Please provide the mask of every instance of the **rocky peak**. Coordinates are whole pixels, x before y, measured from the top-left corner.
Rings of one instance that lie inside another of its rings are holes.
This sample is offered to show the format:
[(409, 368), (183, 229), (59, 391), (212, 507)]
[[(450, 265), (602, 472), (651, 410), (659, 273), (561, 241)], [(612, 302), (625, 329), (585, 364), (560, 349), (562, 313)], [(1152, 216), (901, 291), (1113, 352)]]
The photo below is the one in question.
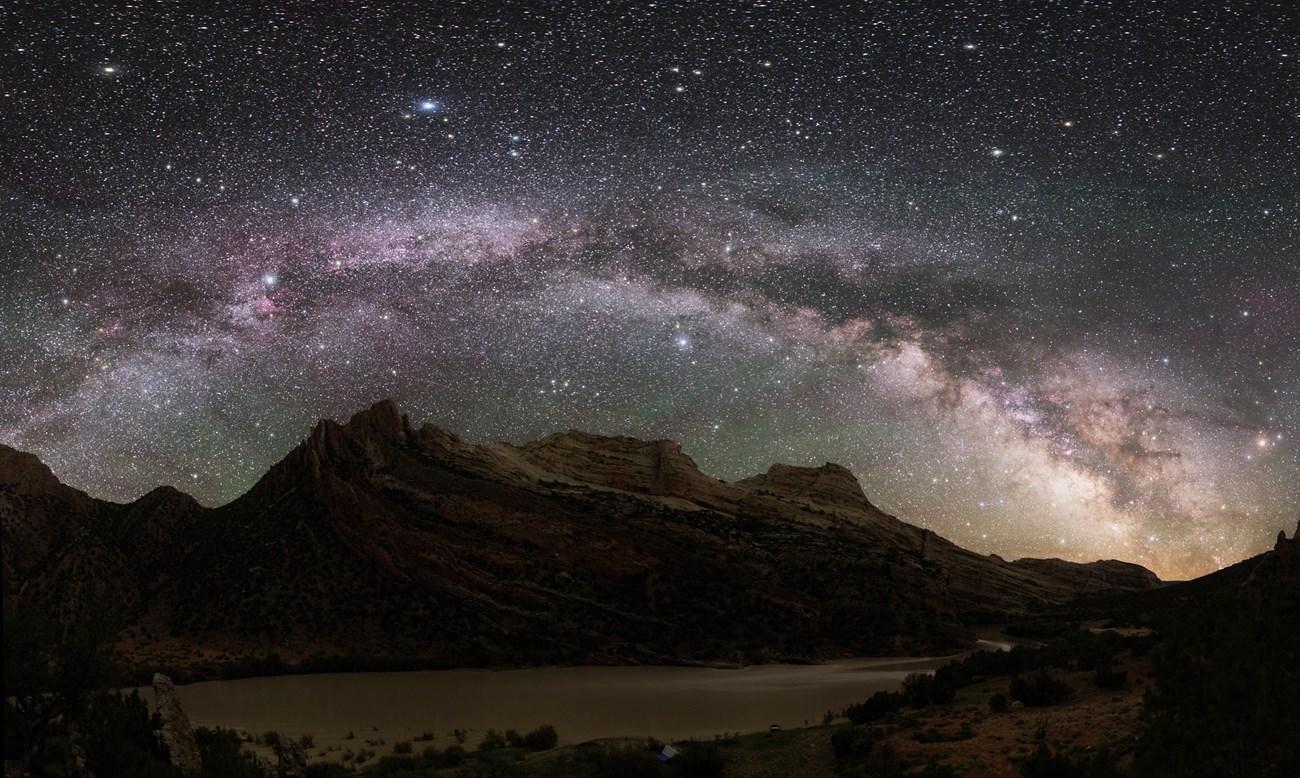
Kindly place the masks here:
[(833, 463), (827, 463), (819, 467), (803, 467), (780, 464), (773, 464), (766, 473), (745, 479), (737, 484), (753, 493), (765, 493), (779, 498), (824, 506), (830, 508), (840, 508), (858, 511), (865, 509), (875, 512), (876, 508), (869, 502), (855, 476), (846, 467)]
[(205, 510), (193, 497), (170, 486), (165, 485), (157, 487), (125, 507), (121, 518), (122, 526), (134, 531), (140, 531), (157, 544), (166, 544), (174, 540), (177, 531)]
[(134, 507), (145, 509), (152, 509), (156, 507), (177, 508), (188, 510), (201, 508), (200, 504), (190, 495), (169, 485), (159, 485), (130, 504)]
[(355, 436), (384, 438), (398, 442), (406, 442), (415, 435), (408, 416), (401, 413), (392, 399), (383, 399), (373, 404), (370, 408), (354, 414), (344, 427), (346, 431)]
[(385, 461), (385, 449), (409, 444), (416, 436), (408, 417), (402, 414), (392, 400), (385, 399), (353, 415), (344, 425), (329, 419), (319, 420), (307, 438), (271, 469), (249, 493), (277, 492), (302, 484), (319, 485), (323, 468), (350, 463), (369, 467)]

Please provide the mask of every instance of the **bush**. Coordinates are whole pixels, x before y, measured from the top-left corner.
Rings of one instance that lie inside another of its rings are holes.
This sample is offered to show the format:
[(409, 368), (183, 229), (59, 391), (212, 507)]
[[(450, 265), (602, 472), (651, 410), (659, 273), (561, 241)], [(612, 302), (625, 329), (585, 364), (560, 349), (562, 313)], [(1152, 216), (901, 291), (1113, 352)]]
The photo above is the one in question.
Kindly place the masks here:
[[(355, 778), (354, 773), (346, 767), (340, 764), (332, 762), (323, 762), (308, 765), (306, 774), (307, 778)], [(255, 775), (262, 776), (262, 774), (259, 770)]]
[(466, 757), (466, 751), (461, 745), (452, 745), (445, 749), (442, 753), (437, 765), (439, 767), (452, 767), (457, 766), (463, 763)]
[(932, 727), (915, 733), (912, 739), (922, 743), (957, 742), (974, 738), (974, 732), (969, 723), (964, 723), (959, 731), (950, 733), (941, 732)]
[(532, 750), (545, 750), (553, 748), (558, 744), (558, 733), (551, 724), (544, 724), (532, 730), (521, 739), (522, 747)]
[(995, 713), (1001, 713), (1006, 711), (1009, 706), (1009, 700), (1006, 694), (999, 692), (992, 695), (989, 700), (990, 709)]
[(831, 735), (832, 748), (835, 759), (840, 760), (851, 758), (864, 758), (868, 756), (875, 744), (879, 740), (879, 736), (872, 730), (855, 726), (841, 728)]
[(1018, 675), (1012, 675), (1010, 687), (1010, 697), (1021, 702), (1028, 707), (1047, 707), (1067, 700), (1073, 693), (1073, 689), (1063, 681), (1053, 677), (1045, 670), (1040, 670), (1038, 673), (1026, 679)]
[(157, 714), (150, 715), (145, 702), (134, 689), (129, 695), (112, 692), (100, 692), (93, 696), (81, 724), (86, 766), (96, 775), (131, 776), (174, 776), (179, 772), (169, 764), (155, 731), (162, 722)]
[[(263, 778), (263, 774), (257, 766), (245, 758), (241, 752), (242, 743), (238, 734), (232, 730), (219, 728), (211, 729), (200, 727), (195, 730), (196, 742), (199, 748), (202, 766), (201, 778)], [(313, 776), (309, 773), (309, 778), (318, 778)]]
[(680, 746), (681, 753), (672, 760), (682, 778), (722, 778), (726, 764), (726, 758), (720, 749), (714, 743), (700, 743), (690, 742)]
[(904, 694), (881, 691), (874, 694), (864, 702), (847, 706), (844, 710), (844, 715), (854, 724), (862, 724), (883, 719), (887, 714), (897, 712), (903, 708), (908, 699)]
[(915, 778), (959, 778), (960, 774), (955, 767), (944, 765), (939, 765), (933, 758), (920, 772), (912, 774)]
[(1125, 685), (1127, 675), (1126, 671), (1114, 669), (1108, 665), (1102, 667), (1098, 667), (1094, 672), (1094, 680), (1099, 688), (1110, 689), (1116, 689), (1121, 688)]
[(1046, 743), (1040, 743), (1038, 747), (1030, 757), (1021, 764), (1020, 773), (1025, 778), (1081, 778), (1083, 772), (1081, 768), (1061, 753), (1053, 753)]
[(413, 749), (411, 741), (398, 741), (393, 744), (393, 754), (403, 755), (412, 753)]
[(926, 673), (913, 672), (906, 676), (902, 684), (902, 694), (913, 708), (924, 708), (929, 704), (931, 691), (933, 686), (933, 676)]
[(605, 778), (613, 776), (620, 778), (659, 778), (664, 775), (664, 766), (659, 760), (656, 753), (645, 749), (598, 746), (583, 748), (567, 755), (563, 764), (568, 770), (563, 774), (591, 778)]
[(479, 751), (489, 751), (504, 748), (509, 744), (505, 736), (494, 729), (488, 729), (478, 747)]
[(407, 778), (416, 774), (422, 766), (417, 758), (407, 756), (383, 756), (377, 762), (366, 771), (367, 775), (376, 776), (380, 778)]

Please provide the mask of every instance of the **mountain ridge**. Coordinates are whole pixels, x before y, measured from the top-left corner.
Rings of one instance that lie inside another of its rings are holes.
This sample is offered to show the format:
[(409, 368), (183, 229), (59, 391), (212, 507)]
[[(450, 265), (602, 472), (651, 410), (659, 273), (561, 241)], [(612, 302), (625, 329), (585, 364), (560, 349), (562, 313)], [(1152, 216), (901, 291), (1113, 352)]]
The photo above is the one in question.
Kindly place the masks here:
[[(730, 485), (703, 473), (675, 441), (600, 436), (572, 430), (524, 444), (475, 445), (431, 424), (417, 428), (387, 399), (340, 423), (324, 419), (243, 495), (218, 508), (204, 508), (183, 493), (163, 486), (127, 505), (101, 502), (65, 486), (26, 458), (0, 486), (0, 509), (5, 525), (5, 601), (41, 603), (69, 616), (97, 590), (118, 592), (136, 653), (160, 656), (197, 645), (226, 653), (280, 651), (299, 658), (318, 653), (371, 652), (433, 657), (456, 665), (534, 662), (725, 661), (958, 650), (971, 638), (956, 614), (977, 611), (1022, 612), (1069, 600), (1087, 592), (1154, 588), (1160, 581), (1143, 567), (1112, 560), (1083, 564), (1050, 559), (1019, 565), (976, 554), (876, 509), (850, 471), (831, 462), (816, 468), (779, 465)], [(31, 539), (36, 524), (47, 524), (56, 530)], [(24, 456), (9, 448), (0, 464)]]

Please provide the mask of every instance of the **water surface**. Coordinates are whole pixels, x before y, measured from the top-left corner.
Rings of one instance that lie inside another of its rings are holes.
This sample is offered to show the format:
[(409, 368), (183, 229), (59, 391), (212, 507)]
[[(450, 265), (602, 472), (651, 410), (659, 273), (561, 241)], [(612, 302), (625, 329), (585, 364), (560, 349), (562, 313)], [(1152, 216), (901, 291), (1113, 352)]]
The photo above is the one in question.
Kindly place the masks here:
[(878, 690), (896, 690), (907, 673), (935, 669), (952, 658), (846, 659), (819, 665), (765, 665), (733, 670), (667, 667), (564, 667), (512, 670), (465, 670), (299, 675), (198, 683), (178, 688), (185, 711), (197, 726), (220, 726), (258, 733), (273, 729), (294, 736), (312, 733), (318, 751), (330, 745), (357, 748), (367, 739), (394, 742), (431, 732), (440, 747), (453, 743), (452, 730), (470, 730), (468, 746), (474, 747), (488, 728), (525, 731), (546, 722), (556, 727), (563, 744), (610, 737), (707, 738), (726, 732), (753, 732), (778, 724), (787, 727), (819, 722), (824, 712), (862, 701)]

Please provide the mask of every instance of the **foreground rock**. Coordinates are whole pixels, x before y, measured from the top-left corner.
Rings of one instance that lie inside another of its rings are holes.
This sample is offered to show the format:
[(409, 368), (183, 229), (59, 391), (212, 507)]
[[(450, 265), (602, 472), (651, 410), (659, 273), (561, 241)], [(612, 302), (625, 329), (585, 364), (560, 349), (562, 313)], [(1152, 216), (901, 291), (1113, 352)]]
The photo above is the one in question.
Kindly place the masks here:
[(182, 709), (180, 699), (171, 679), (162, 673), (155, 673), (152, 679), (152, 685), (155, 692), (157, 708), (162, 720), (160, 736), (169, 751), (172, 764), (184, 772), (197, 774), (201, 769), (201, 758), (192, 724)]

